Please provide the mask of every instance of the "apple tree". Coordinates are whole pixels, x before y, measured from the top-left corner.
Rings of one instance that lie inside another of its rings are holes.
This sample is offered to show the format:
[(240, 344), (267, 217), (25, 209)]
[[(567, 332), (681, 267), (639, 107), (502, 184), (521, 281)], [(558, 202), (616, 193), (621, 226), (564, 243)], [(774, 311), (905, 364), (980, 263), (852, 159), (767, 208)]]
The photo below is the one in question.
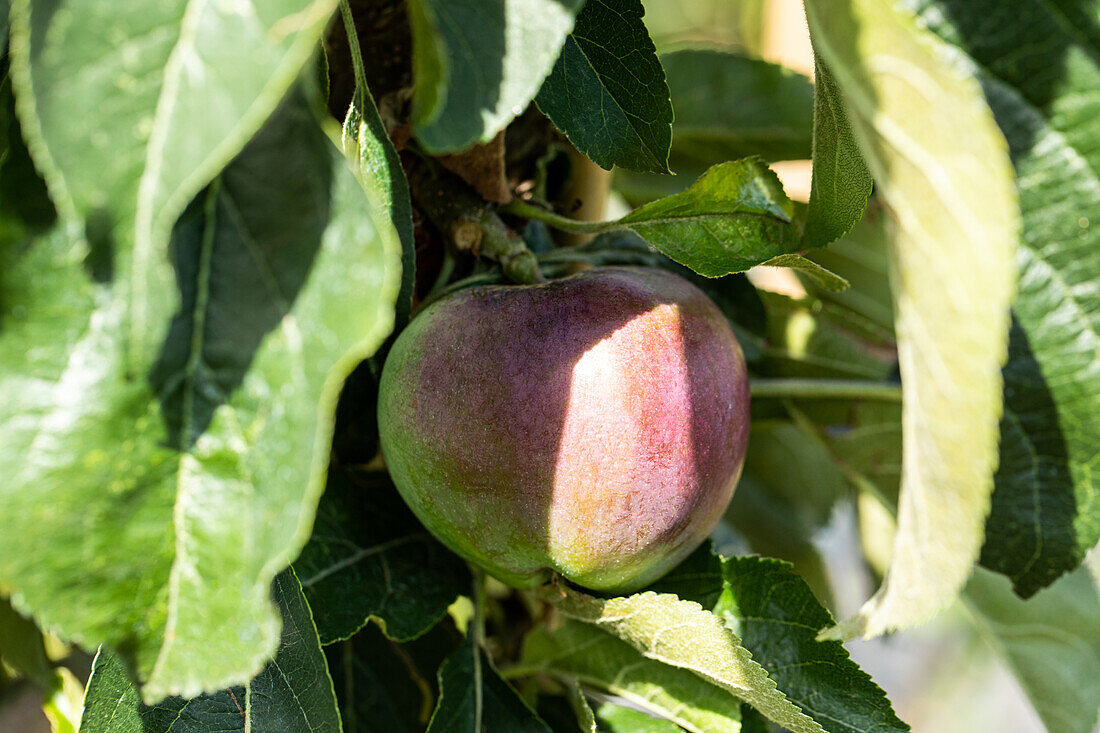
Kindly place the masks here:
[[(231, 731), (851, 733), (909, 730), (882, 689), (848, 654), (847, 642), (909, 631), (954, 606), (997, 649), (1049, 732), (1091, 733), (1100, 712), (1100, 602), (1095, 554), (1100, 518), (1100, 5), (1086, 0), (805, 0), (813, 77), (760, 58), (761, 0), (687, 3), (632, 0), (0, 0), (0, 722), (7, 691), (36, 689), (53, 729), (103, 733)], [(836, 528), (878, 589), (846, 609), (836, 590), (844, 570), (819, 539)], [(789, 161), (813, 161), (805, 192), (787, 175)]]

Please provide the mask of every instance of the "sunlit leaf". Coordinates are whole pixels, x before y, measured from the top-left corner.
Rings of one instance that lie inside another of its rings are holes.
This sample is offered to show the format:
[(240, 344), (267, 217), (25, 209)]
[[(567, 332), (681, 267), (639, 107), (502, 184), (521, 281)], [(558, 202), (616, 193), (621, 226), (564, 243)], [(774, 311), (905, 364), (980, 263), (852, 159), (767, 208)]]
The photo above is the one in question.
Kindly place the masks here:
[[(1017, 260), (1020, 276), (1008, 362), (1005, 368), (1005, 412), (1001, 427), (1000, 463), (981, 564), (1010, 576), (1018, 593), (1026, 597), (1080, 563), (1086, 551), (1100, 540), (1100, 432), (1095, 426), (1100, 394), (1100, 288), (1100, 151), (1095, 142), (1100, 134), (1100, 26), (1095, 3), (1081, 0), (1051, 4), (1030, 0), (1008, 4), (993, 1), (905, 0), (933, 32), (971, 57), (971, 67), (1007, 140), (1015, 169), (1024, 225)], [(1030, 52), (1022, 58), (1019, 50), (1026, 45)]]
[(793, 207), (774, 172), (756, 158), (747, 159), (714, 165), (687, 190), (644, 204), (618, 220), (599, 225), (606, 230), (630, 229), (668, 257), (705, 277), (717, 277), (746, 270), (761, 264), (799, 268), (816, 278), (828, 289), (840, 289), (848, 285), (844, 280), (800, 256), (797, 232), (791, 225)]
[(691, 672), (703, 680), (754, 706), (770, 719), (795, 733), (819, 733), (824, 729), (789, 700), (741, 643), (739, 636), (724, 624), (722, 619), (693, 601), (680, 600), (675, 594), (646, 592), (626, 597), (599, 599), (563, 587), (546, 589), (542, 595), (567, 616), (589, 624), (626, 642), (648, 659)]
[(596, 714), (601, 731), (605, 730), (609, 733), (680, 733), (684, 729), (669, 720), (654, 717), (648, 713), (615, 704), (603, 704), (598, 710)]
[(413, 124), (416, 137), (428, 149), (437, 153), (460, 151), (478, 142), (487, 142), (528, 106), (555, 62), (584, 0), (413, 0), (408, 3), (414, 43), (414, 78)]
[(595, 627), (576, 621), (567, 621), (562, 627), (551, 631), (541, 627), (529, 634), (525, 641), (522, 663), (527, 670), (538, 671), (593, 687), (623, 698), (651, 715), (669, 720), (688, 730), (710, 733), (737, 733), (740, 729), (740, 701), (718, 686), (698, 684), (700, 679), (690, 672), (647, 659), (631, 645)]
[(334, 410), (342, 379), (389, 334), (399, 276), (398, 243), (391, 227), (315, 119), (308, 101), (295, 93), (206, 191), (192, 203), (175, 229), (171, 248), (148, 261), (141, 291), (134, 292), (133, 250), (120, 246), (113, 253), (114, 278), (95, 279), (84, 262), (96, 249), (62, 231), (35, 243), (16, 260), (0, 314), (0, 441), (6, 446), (0, 462), (8, 478), (0, 487), (0, 581), (10, 587), (15, 605), (52, 630), (91, 649), (102, 642), (120, 653), (141, 681), (148, 702), (170, 694), (189, 696), (249, 680), (276, 651), (280, 620), (268, 597), (271, 579), (296, 556), (308, 538), (328, 461)]
[[(12, 5), (12, 69), (25, 136), (62, 212), (100, 229), (101, 235), (123, 247), (133, 246), (134, 301), (139, 301), (152, 278), (145, 268), (156, 267), (175, 221), (189, 201), (235, 156), (273, 111), (312, 54), (337, 0), (246, 0), (234, 3), (211, 3), (194, 0), (105, 4), (92, 0), (61, 0), (49, 3), (15, 0)], [(149, 326), (132, 328), (135, 350), (156, 342), (156, 313), (149, 313)]]
[(965, 582), (981, 547), (996, 465), (997, 424), (1001, 413), (1001, 368), (1007, 351), (1008, 309), (1014, 290), (1014, 260), (1019, 218), (1008, 150), (975, 81), (930, 33), (919, 29), (911, 15), (881, 0), (811, 0), (806, 6), (815, 47), (827, 64), (845, 100), (847, 116), (859, 148), (896, 223), (890, 254), (899, 356), (904, 395), (904, 455), (898, 531), (892, 565), (880, 591), (854, 616), (829, 633), (838, 637), (872, 636), (923, 622), (952, 600)]
[(909, 727), (896, 717), (884, 692), (852, 661), (839, 641), (817, 641), (816, 632), (834, 622), (830, 614), (814, 597), (806, 583), (792, 572), (790, 565), (781, 561), (756, 557), (721, 558), (703, 546), (653, 587), (657, 590), (700, 603), (720, 617), (741, 637), (741, 643), (767, 672), (783, 694), (830, 733), (861, 733), (865, 731), (908, 731)]

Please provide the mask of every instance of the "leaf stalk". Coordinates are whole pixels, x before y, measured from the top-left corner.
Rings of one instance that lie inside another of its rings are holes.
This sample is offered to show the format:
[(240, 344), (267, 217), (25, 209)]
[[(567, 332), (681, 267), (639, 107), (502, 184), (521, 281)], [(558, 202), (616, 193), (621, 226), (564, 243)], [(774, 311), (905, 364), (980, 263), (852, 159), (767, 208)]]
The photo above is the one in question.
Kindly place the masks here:
[(750, 394), (753, 399), (789, 399), (793, 398), (810, 399), (861, 399), (891, 402), (901, 402), (902, 398), (901, 384), (862, 380), (798, 379), (754, 379), (750, 381)]

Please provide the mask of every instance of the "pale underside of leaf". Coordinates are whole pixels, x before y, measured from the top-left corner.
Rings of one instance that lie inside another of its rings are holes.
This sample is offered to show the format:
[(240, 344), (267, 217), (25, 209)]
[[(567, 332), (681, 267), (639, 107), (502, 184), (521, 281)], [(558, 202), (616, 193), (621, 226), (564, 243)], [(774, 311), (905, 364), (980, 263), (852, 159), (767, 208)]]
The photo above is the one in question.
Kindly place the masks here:
[[(16, 603), (47, 628), (91, 648), (103, 641), (120, 649), (146, 685), (142, 692), (149, 701), (170, 694), (192, 694), (248, 680), (274, 652), (279, 620), (270, 602), (270, 579), (293, 558), (308, 536), (327, 463), (335, 404), (343, 378), (390, 331), (400, 266), (397, 238), (306, 107), (290, 137), (311, 136), (313, 147), (303, 152), (315, 166), (332, 171), (331, 208), (312, 212), (325, 230), (307, 280), (273, 330), (258, 343), (239, 388), (223, 395), (206, 431), (182, 454), (166, 432), (164, 406), (144, 373), (131, 377), (123, 353), (126, 300), (116, 288), (89, 282), (82, 265), (86, 244), (52, 239), (35, 244), (12, 274), (35, 281), (25, 294), (26, 320), (4, 325), (2, 350), (24, 356), (2, 363), (4, 402), (0, 425), (5, 444), (19, 450), (0, 461), (13, 480), (0, 489), (7, 511), (0, 515), (0, 572)], [(185, 424), (197, 399), (205, 331), (197, 317), (187, 348), (194, 350), (183, 373)], [(228, 170), (261, 206), (266, 194), (248, 180), (253, 168)], [(227, 253), (250, 257), (249, 226), (237, 227), (244, 239), (221, 244)], [(160, 295), (178, 289), (166, 261), (153, 291)], [(260, 259), (236, 274), (262, 279), (266, 263)], [(49, 563), (26, 548), (27, 537), (51, 552)], [(213, 268), (199, 267), (201, 291)], [(282, 157), (262, 159), (284, 165), (288, 148), (281, 144)], [(231, 214), (235, 200), (223, 200), (223, 213)], [(210, 301), (198, 298), (198, 311), (205, 314)]]
[(787, 698), (721, 619), (694, 602), (679, 600), (675, 595), (646, 592), (632, 596), (600, 600), (566, 589), (547, 589), (543, 595), (565, 615), (593, 625), (625, 641), (649, 659), (685, 670), (747, 702), (773, 721), (796, 733), (822, 733), (823, 728)]
[[(1002, 424), (1001, 460), (981, 563), (1012, 578), (1016, 592), (1026, 598), (1075, 566), (1100, 535), (1100, 433), (1091, 426), (1100, 395), (1100, 251), (1096, 222), (1100, 217), (1100, 157), (1095, 146), (1100, 108), (1100, 37), (1096, 32), (1098, 19), (1087, 4), (968, 2), (944, 13), (940, 2), (906, 0), (930, 30), (965, 53), (973, 75), (981, 80), (987, 100), (1007, 138), (1016, 168), (1024, 230), (1018, 254), (1020, 277), (1008, 363), (1005, 369), (1005, 418)], [(981, 34), (984, 26), (1004, 29), (993, 37)], [(1024, 61), (1016, 57), (1022, 43), (1031, 49)]]
[[(318, 501), (324, 489), (336, 402), (345, 379), (355, 366), (375, 350), (392, 328), (399, 268), (399, 244), (382, 210), (365, 192), (331, 142), (327, 151), (339, 182), (334, 187), (333, 210), (360, 213), (332, 223), (325, 231), (321, 247), (331, 252), (313, 264), (313, 273), (295, 308), (287, 302), (288, 313), (277, 332), (267, 338), (267, 349), (258, 353), (252, 365), (253, 380), (265, 373), (283, 395), (296, 394), (303, 404), (281, 408), (314, 423), (310, 449), (300, 458), (304, 473), (298, 514), (263, 529), (231, 531), (218, 542), (208, 535), (220, 516), (232, 516), (240, 502), (250, 502), (259, 487), (275, 487), (281, 466), (294, 460), (286, 453), (296, 433), (281, 426), (269, 407), (253, 401), (258, 395), (245, 393), (227, 401), (232, 410), (219, 410), (209, 428), (189, 451), (182, 443), (175, 495), (176, 549), (170, 581), (166, 640), (142, 693), (148, 701), (177, 691), (180, 671), (187, 668), (190, 651), (175, 649), (181, 641), (202, 645), (214, 579), (203, 575), (221, 564), (205, 545), (214, 541), (222, 551), (237, 544), (242, 557), (248, 557), (250, 543), (276, 548), (275, 534), (286, 534), (280, 550), (251, 558), (256, 578), (251, 601), (243, 605), (246, 620), (259, 608), (267, 612), (251, 617), (264, 635), (279, 635), (267, 598), (268, 580), (292, 561), (308, 538)], [(343, 318), (352, 329), (341, 334), (322, 321), (320, 290), (329, 298), (343, 291), (345, 307), (356, 300), (351, 291), (361, 287), (359, 299), (380, 296), (374, 309), (360, 301), (361, 312)], [(340, 261), (350, 262), (356, 251), (376, 260), (376, 270), (354, 277)], [(331, 363), (315, 360), (322, 343), (338, 339), (348, 347)], [(275, 650), (259, 644), (252, 665), (259, 667)], [(194, 361), (201, 359), (202, 332), (194, 333)], [(208, 683), (196, 679), (182, 694), (208, 688)], [(238, 460), (236, 470), (226, 471), (224, 463), (230, 455)], [(272, 442), (270, 449), (248, 444), (258, 438)], [(197, 630), (191, 638), (180, 629), (181, 622)], [(247, 231), (248, 223), (239, 218), (235, 223)], [(191, 400), (198, 385), (193, 384), (186, 397)], [(211, 215), (206, 224), (208, 231), (216, 225)], [(196, 328), (201, 328), (204, 319), (195, 318)], [(303, 334), (304, 324), (310, 324), (311, 333)], [(334, 280), (343, 277), (348, 281), (338, 286)], [(199, 276), (211, 277), (208, 269)]]
[(890, 253), (903, 393), (903, 462), (898, 531), (891, 566), (881, 589), (856, 615), (823, 634), (829, 637), (871, 636), (921, 623), (950, 602), (965, 582), (981, 547), (997, 454), (997, 426), (1001, 410), (1000, 368), (1006, 355), (1009, 305), (1014, 291), (1014, 256), (1020, 217), (1006, 144), (984, 101), (978, 84), (953, 63), (939, 42), (891, 4), (867, 0), (817, 0), (806, 5), (815, 44), (827, 62), (844, 94), (854, 135), (897, 225)]
[(695, 674), (646, 659), (634, 648), (612, 635), (577, 621), (569, 621), (561, 628), (550, 632), (541, 628), (532, 633), (525, 642), (524, 661), (566, 681), (572, 680), (623, 698), (655, 717), (666, 719), (693, 733), (737, 733), (740, 729), (740, 702), (717, 686), (699, 685)]
[[(109, 235), (128, 251), (122, 264), (133, 276), (129, 292), (128, 356), (136, 370), (144, 353), (160, 342), (161, 310), (148, 307), (158, 264), (174, 222), (192, 197), (236, 155), (275, 108), (313, 51), (337, 0), (270, 0), (262, 5), (252, 0), (230, 4), (191, 0), (129, 5), (124, 13), (90, 0), (71, 0), (51, 9), (28, 2), (14, 6), (13, 71), (20, 89), (19, 110), (30, 148), (62, 212), (72, 220), (100, 214), (111, 228)], [(32, 27), (35, 41), (45, 46), (31, 48)], [(80, 123), (74, 126), (74, 111), (79, 109)]]

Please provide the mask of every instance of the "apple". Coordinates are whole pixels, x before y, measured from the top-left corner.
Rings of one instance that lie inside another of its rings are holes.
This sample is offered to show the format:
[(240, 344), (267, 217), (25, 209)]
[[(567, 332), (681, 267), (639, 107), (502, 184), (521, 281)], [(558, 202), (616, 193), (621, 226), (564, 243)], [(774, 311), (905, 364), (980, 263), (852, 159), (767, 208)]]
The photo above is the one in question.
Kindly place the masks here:
[(520, 588), (541, 585), (556, 573), (579, 585), (600, 592), (627, 593), (651, 583), (676, 565), (708, 536), (729, 503), (744, 461), (749, 423), (748, 379), (742, 351), (723, 314), (699, 289), (675, 274), (656, 269), (602, 268), (535, 285), (477, 287), (459, 291), (426, 307), (398, 337), (387, 359), (380, 382), (378, 417), (383, 456), (398, 490), (425, 526), (455, 552), (507, 584)]

